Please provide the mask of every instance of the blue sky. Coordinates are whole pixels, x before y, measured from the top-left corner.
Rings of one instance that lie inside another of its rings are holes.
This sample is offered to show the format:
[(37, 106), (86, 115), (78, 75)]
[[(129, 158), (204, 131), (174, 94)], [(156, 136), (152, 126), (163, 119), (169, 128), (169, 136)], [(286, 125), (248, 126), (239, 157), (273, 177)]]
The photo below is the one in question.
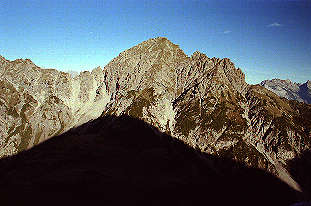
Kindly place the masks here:
[(229, 58), (246, 73), (248, 83), (256, 84), (265, 79), (279, 78), (284, 79), (290, 79), (297, 82), (304, 82), (311, 77), (311, 0), (285, 0), (193, 0), (183, 1), (171, 0), (143, 1), (133, 0), (129, 1), (75, 0), (1, 0), (0, 5), (0, 54), (6, 58), (12, 60), (19, 58), (29, 58), (40, 67), (64, 70), (89, 70), (99, 66), (104, 66), (121, 52), (145, 40), (159, 36), (165, 36), (174, 43), (180, 45), (187, 55), (191, 55), (196, 50), (201, 51), (211, 57)]

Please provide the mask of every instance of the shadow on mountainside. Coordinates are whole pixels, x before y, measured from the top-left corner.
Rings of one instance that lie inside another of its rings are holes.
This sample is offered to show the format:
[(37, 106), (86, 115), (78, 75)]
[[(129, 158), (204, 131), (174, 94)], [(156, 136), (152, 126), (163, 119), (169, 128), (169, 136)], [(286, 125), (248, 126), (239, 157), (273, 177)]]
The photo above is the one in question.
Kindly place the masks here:
[(305, 194), (304, 195), (305, 200), (311, 201), (311, 151), (309, 150), (302, 153), (302, 154), (288, 162), (289, 171), (294, 179), (295, 179), (300, 186), (302, 190)]
[(303, 84), (299, 86), (299, 91), (298, 93), (301, 98), (306, 102), (304, 103), (309, 103), (310, 105), (311, 101), (311, 95), (310, 91), (311, 92), (309, 88), (308, 89), (308, 84), (306, 83)]
[(22, 152), (15, 156), (0, 160), (0, 199), (1, 205), (94, 205), (98, 202), (102, 205), (241, 205), (288, 205), (296, 201), (297, 194), (277, 178), (261, 170), (248, 168), (234, 161), (201, 153), (189, 147), (180, 141), (165, 134), (144, 122), (127, 116), (106, 116), (85, 124), (44, 142), (27, 151)]

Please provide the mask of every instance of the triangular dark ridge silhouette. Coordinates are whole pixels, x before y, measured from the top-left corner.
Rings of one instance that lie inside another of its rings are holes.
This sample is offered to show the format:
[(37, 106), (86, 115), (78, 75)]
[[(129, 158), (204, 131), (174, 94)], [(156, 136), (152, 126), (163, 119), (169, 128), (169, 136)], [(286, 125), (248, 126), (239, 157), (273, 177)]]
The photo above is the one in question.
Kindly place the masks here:
[[(311, 150), (306, 150), (308, 151), (305, 151), (301, 154), (288, 162), (289, 171), (296, 181), (297, 181), (301, 188), (304, 193), (304, 199), (305, 201), (311, 201), (311, 155)], [(311, 204), (311, 202), (310, 202), (310, 206)]]
[(289, 205), (297, 201), (298, 194), (277, 178), (261, 170), (248, 168), (243, 165), (232, 160), (204, 154), (186, 145), (182, 142), (160, 131), (143, 121), (126, 116), (104, 116), (69, 131), (61, 135), (50, 139), (28, 150), (11, 157), (0, 160), (0, 185), (1, 205), (94, 205), (98, 202), (102, 205), (222, 205)]

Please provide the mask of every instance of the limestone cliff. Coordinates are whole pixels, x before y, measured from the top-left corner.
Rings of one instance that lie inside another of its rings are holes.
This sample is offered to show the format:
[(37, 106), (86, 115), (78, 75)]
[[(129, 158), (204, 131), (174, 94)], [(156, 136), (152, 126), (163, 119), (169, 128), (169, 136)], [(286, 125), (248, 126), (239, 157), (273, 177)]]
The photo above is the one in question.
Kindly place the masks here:
[(252, 167), (261, 168), (277, 175), (298, 191), (299, 187), (287, 171), (287, 162), (311, 147), (310, 127), (311, 106), (282, 98), (261, 86), (257, 85), (248, 85), (245, 81), (245, 74), (228, 59), (210, 58), (199, 52), (195, 52), (190, 58), (176, 45), (165, 38), (160, 37), (146, 41), (121, 53), (102, 69), (97, 68), (91, 72), (84, 72), (74, 78), (69, 74), (52, 70), (40, 69), (29, 60), (16, 60), (12, 62), (1, 58), (0, 71), (1, 89), (1, 140), (0, 149), (2, 156), (12, 154), (30, 147), (48, 138), (59, 134), (71, 128), (82, 124), (101, 115), (127, 115), (143, 120), (164, 132), (206, 153), (233, 159)]
[[(108, 64), (104, 69), (108, 91), (112, 92), (112, 98), (102, 115), (112, 114), (117, 115), (126, 114), (143, 120), (200, 150), (208, 153), (232, 158), (253, 167), (263, 168), (279, 176), (298, 190), (298, 185), (293, 181), (286, 169), (286, 162), (310, 147), (310, 122), (299, 122), (297, 118), (306, 120), (310, 118), (311, 107), (282, 99), (262, 87), (248, 85), (245, 81), (245, 75), (228, 59), (209, 58), (199, 52), (195, 52), (191, 57), (187, 57), (180, 49), (165, 38), (157, 38), (146, 41), (122, 53)], [(303, 116), (293, 108), (303, 106), (307, 113)]]
[(293, 82), (289, 80), (273, 79), (271, 80), (266, 80), (261, 82), (260, 84), (269, 90), (282, 97), (284, 97), (290, 100), (295, 100), (309, 104), (311, 104), (311, 81), (309, 80), (306, 82), (302, 84)]
[(49, 138), (60, 134), (75, 126), (80, 125), (92, 119), (95, 119), (100, 116), (110, 98), (108, 97), (102, 82), (104, 76), (101, 69), (97, 68), (90, 72), (84, 72), (73, 79), (68, 73), (60, 72), (54, 69), (41, 69), (28, 59), (24, 60), (20, 59), (13, 61), (9, 61), (1, 57), (0, 68), (0, 133), (0, 157), (13, 154), (31, 147)]

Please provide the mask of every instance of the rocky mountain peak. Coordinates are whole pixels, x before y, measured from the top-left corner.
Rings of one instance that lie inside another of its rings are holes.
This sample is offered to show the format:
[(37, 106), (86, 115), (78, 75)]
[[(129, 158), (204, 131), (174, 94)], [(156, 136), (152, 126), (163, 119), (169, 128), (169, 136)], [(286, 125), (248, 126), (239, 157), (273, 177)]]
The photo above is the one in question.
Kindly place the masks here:
[(165, 37), (155, 37), (157, 38), (152, 38), (142, 42), (143, 43), (141, 43), (137, 45), (142, 45), (140, 46), (147, 44), (154, 44), (158, 46), (160, 46), (158, 47), (162, 49), (179, 48), (179, 46), (173, 43)]
[(123, 52), (106, 65), (104, 69), (105, 78), (109, 91), (115, 96), (120, 91), (142, 91), (149, 88), (154, 88), (155, 93), (164, 95), (171, 99), (173, 98), (176, 85), (176, 69), (178, 64), (189, 59), (185, 53), (176, 45), (171, 42), (166, 38), (162, 37), (157, 37), (159, 38), (150, 39), (139, 44)]
[(209, 59), (207, 56), (199, 51), (196, 51), (192, 54), (191, 59), (196, 60), (200, 60)]
[(121, 56), (130, 54), (137, 53), (143, 54), (145, 51), (146, 55), (147, 55), (151, 53), (157, 54), (157, 58), (162, 58), (163, 60), (173, 58), (172, 56), (182, 57), (186, 58), (187, 56), (179, 47), (179, 46), (173, 43), (166, 38), (164, 37), (159, 37), (155, 38), (149, 39), (121, 53), (120, 52)]
[(93, 74), (101, 74), (103, 71), (103, 69), (99, 66), (95, 68), (90, 72)]
[(229, 58), (223, 58), (221, 61), (225, 62), (227, 64), (233, 64)]
[(293, 82), (291, 80), (287, 79), (284, 81), (288, 84), (293, 84)]
[(3, 63), (7, 61), (4, 57), (0, 55), (0, 63)]
[(0, 124), (0, 157), (10, 155), (22, 150), (29, 148), (51, 137), (62, 133), (73, 127), (77, 126), (96, 118), (100, 116), (109, 99), (103, 86), (103, 74), (100, 66), (91, 72), (82, 72), (74, 78), (68, 73), (58, 71), (55, 69), (43, 69), (37, 66), (29, 59), (17, 59), (13, 61), (9, 61), (2, 58), (0, 65), (0, 115), (0, 122), (6, 122), (6, 124)]
[(300, 102), (311, 103), (311, 85), (310, 80), (302, 84), (294, 82), (290, 80), (274, 79), (270, 80), (265, 80), (260, 83), (263, 86), (269, 90), (273, 92), (279, 96), (284, 97), (291, 100), (296, 100)]
[(225, 59), (221, 59), (218, 64), (219, 64), (221, 70), (223, 70), (227, 80), (228, 80), (227, 83), (228, 84), (233, 87), (233, 88), (239, 92), (244, 95), (247, 84), (245, 80), (245, 75), (241, 70), (240, 68), (236, 68), (233, 62), (228, 58), (223, 58)]
[(29, 59), (23, 59), (19, 58), (21, 59), (16, 59), (12, 61), (12, 63), (19, 64), (20, 63), (29, 64), (34, 63)]
[[(192, 54), (191, 59), (200, 69), (199, 71), (201, 75), (205, 73), (210, 74), (208, 75), (213, 74), (213, 78), (217, 78), (218, 80), (217, 81), (242, 93), (244, 93), (243, 91), (247, 84), (245, 81), (245, 76), (241, 69), (235, 67), (234, 63), (228, 58), (221, 59), (216, 57), (210, 58), (208, 57), (204, 54), (198, 51), (197, 51)], [(196, 67), (192, 67), (192, 70), (196, 71)], [(213, 71), (212, 73), (210, 72)]]
[[(86, 71), (73, 78), (70, 74), (51, 69), (41, 69), (27, 60), (16, 60), (12, 62), (1, 60), (0, 69), (0, 121), (6, 124), (0, 124), (0, 146), (1, 150), (0, 156), (7, 156), (29, 148), (51, 137), (56, 136), (72, 128), (88, 122), (101, 116), (120, 116), (127, 115), (141, 120), (203, 152), (220, 156), (226, 156), (244, 163), (249, 166), (261, 168), (286, 178), (293, 187), (299, 188), (284, 169), (287, 160), (311, 146), (309, 142), (311, 127), (308, 116), (311, 110), (310, 106), (304, 106), (282, 99), (270, 91), (258, 85), (254, 86), (246, 84), (244, 73), (229, 59), (210, 58), (199, 52), (194, 52), (190, 58), (175, 44), (163, 37), (158, 37), (143, 42), (121, 53), (102, 69), (98, 67), (91, 71)], [(278, 87), (282, 88), (285, 83), (277, 80), (265, 81), (264, 87), (279, 82)], [(296, 88), (294, 83), (291, 87)]]

